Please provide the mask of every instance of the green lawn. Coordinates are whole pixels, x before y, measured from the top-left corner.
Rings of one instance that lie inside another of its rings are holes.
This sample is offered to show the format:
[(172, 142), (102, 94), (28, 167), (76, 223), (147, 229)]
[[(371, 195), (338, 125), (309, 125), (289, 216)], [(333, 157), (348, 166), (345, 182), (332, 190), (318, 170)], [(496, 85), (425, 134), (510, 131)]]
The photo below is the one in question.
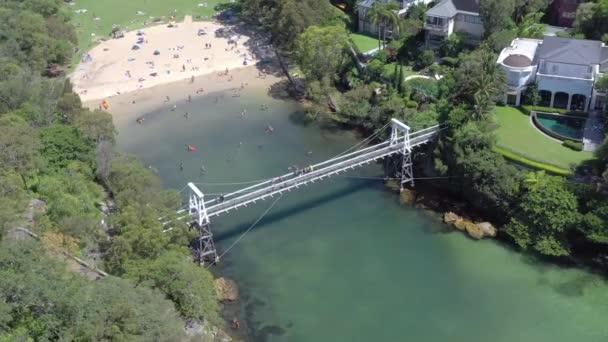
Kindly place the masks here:
[[(384, 65), (382, 74), (384, 78), (391, 79), (393, 78), (393, 74), (395, 70), (395, 63), (393, 62), (394, 63), (389, 63)], [(410, 69), (412, 68), (408, 66), (402, 66), (403, 70), (403, 77), (405, 78), (411, 75), (413, 75), (417, 74), (417, 73)]]
[[(68, 6), (73, 16), (73, 21), (76, 26), (80, 51), (85, 52), (94, 46), (99, 38), (108, 37), (114, 23), (127, 30), (132, 30), (143, 27), (144, 21), (150, 23), (152, 18), (163, 18), (166, 22), (171, 15), (175, 15), (179, 22), (186, 15), (192, 15), (195, 19), (210, 19), (215, 13), (215, 5), (222, 3), (228, 3), (228, 0), (105, 0), (78, 0), (74, 6)], [(75, 10), (86, 9), (87, 13), (74, 13)], [(208, 7), (198, 7), (198, 3), (207, 3)], [(145, 12), (145, 15), (138, 15), (137, 11)], [(97, 16), (99, 20), (94, 20)]]
[(529, 117), (516, 108), (510, 107), (496, 107), (494, 118), (499, 126), (496, 132), (498, 140), (496, 144), (500, 147), (508, 149), (530, 159), (550, 164), (567, 169), (573, 164), (577, 164), (584, 160), (593, 158), (592, 153), (575, 151), (562, 146), (561, 143), (546, 136), (536, 129), (531, 122)]
[(359, 51), (359, 52), (364, 53), (373, 49), (378, 48), (378, 39), (365, 35), (356, 33), (352, 33), (350, 36), (353, 42), (356, 46)]

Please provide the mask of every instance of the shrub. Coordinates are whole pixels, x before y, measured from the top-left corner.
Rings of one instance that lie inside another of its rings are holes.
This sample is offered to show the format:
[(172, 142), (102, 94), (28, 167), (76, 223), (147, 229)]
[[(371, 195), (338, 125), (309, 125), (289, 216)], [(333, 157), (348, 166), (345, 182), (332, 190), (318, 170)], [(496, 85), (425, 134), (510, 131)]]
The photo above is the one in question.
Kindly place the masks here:
[(552, 165), (537, 161), (531, 159), (519, 154), (504, 148), (496, 146), (493, 146), (491, 150), (501, 155), (505, 158), (520, 165), (536, 169), (543, 170), (551, 174), (562, 176), (568, 176), (572, 175), (572, 172), (568, 170)]
[(583, 149), (583, 143), (571, 140), (564, 140), (562, 144), (563, 146), (571, 149), (575, 151), (582, 151)]
[(564, 115), (568, 115), (580, 117), (584, 117), (584, 118), (588, 117), (588, 113), (585, 112), (571, 111), (565, 109), (555, 108), (541, 106), (521, 105), (520, 110), (527, 115), (530, 115), (532, 111), (544, 112), (549, 113), (555, 113)]
[(418, 67), (421, 69), (428, 67), (434, 63), (435, 57), (433, 50), (425, 50), (420, 54), (418, 62)]

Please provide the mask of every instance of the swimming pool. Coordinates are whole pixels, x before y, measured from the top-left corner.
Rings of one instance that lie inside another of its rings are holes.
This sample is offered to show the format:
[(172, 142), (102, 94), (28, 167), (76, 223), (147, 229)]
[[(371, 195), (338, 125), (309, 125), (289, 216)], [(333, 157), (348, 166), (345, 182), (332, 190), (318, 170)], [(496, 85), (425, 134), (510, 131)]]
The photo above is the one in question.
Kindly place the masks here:
[(581, 117), (566, 116), (557, 114), (541, 113), (537, 112), (533, 114), (533, 121), (540, 130), (549, 135), (560, 140), (564, 140), (568, 139), (578, 141), (582, 141), (586, 119)]

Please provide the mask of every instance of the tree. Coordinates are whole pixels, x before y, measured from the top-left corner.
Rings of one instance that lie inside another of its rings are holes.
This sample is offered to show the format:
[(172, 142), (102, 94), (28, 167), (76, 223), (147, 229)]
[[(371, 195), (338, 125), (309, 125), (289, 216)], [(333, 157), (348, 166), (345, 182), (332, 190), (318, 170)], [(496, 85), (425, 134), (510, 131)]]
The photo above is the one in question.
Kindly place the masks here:
[(433, 50), (424, 50), (421, 54), (419, 60), (419, 67), (422, 69), (431, 66), (435, 61), (435, 56)]
[(378, 50), (382, 50), (382, 30), (381, 26), (384, 20), (384, 12), (385, 8), (381, 5), (383, 3), (375, 2), (371, 9), (367, 12), (367, 16), (372, 24), (376, 26), (377, 30), (378, 38), (377, 37), (378, 43)]
[(301, 35), (297, 42), (296, 55), (300, 67), (308, 80), (320, 80), (327, 77), (332, 80), (336, 78), (338, 70), (347, 62), (346, 49), (348, 45), (348, 33), (342, 26), (329, 26), (325, 27), (311, 26)]
[(524, 18), (529, 15), (534, 14), (540, 14), (539, 20), (536, 22), (540, 22), (540, 18), (550, 4), (552, 0), (515, 0), (515, 9), (513, 17), (516, 23), (521, 23)]
[(83, 135), (97, 144), (103, 141), (114, 143), (116, 132), (112, 120), (112, 116), (106, 112), (98, 110), (92, 112), (88, 110), (83, 110), (80, 115), (76, 118), (74, 125), (81, 131)]
[(494, 104), (502, 99), (506, 85), (506, 76), (504, 72), (496, 62), (496, 55), (485, 49), (480, 49), (468, 55), (460, 65), (454, 74), (458, 87), (456, 95), (474, 108), (475, 119), (480, 120), (485, 118), (487, 114), (493, 109)]
[(40, 143), (36, 133), (23, 119), (14, 115), (7, 115), (0, 118), (0, 151), (0, 169), (13, 170), (17, 172), (23, 177), (34, 168), (37, 155)]
[(2, 325), (0, 340), (15, 340), (15, 335), (24, 340), (71, 340), (90, 341), (113, 340), (168, 341), (182, 340), (185, 338), (180, 320), (171, 302), (162, 298), (161, 293), (142, 286), (135, 286), (128, 281), (112, 277), (108, 277), (99, 282), (90, 282), (80, 275), (66, 270), (66, 265), (49, 257), (45, 250), (37, 242), (16, 240), (0, 242), (0, 321)]
[(511, 18), (516, 5), (514, 0), (481, 0), (479, 10), (483, 23), (485, 35), (487, 37), (494, 33), (511, 27), (513, 23)]
[(596, 81), (595, 86), (598, 90), (606, 92), (607, 90), (608, 92), (608, 74), (604, 74)]
[(529, 175), (522, 184), (525, 190), (518, 200), (517, 210), (513, 220), (507, 227), (507, 231), (514, 239), (519, 246), (525, 249), (532, 248), (542, 254), (552, 256), (564, 256), (570, 253), (565, 237), (566, 232), (574, 227), (576, 223), (580, 221), (577, 200), (574, 194), (568, 190), (562, 177), (549, 176), (542, 171)]
[(524, 103), (529, 105), (536, 106), (540, 103), (541, 99), (541, 98), (537, 83), (533, 83), (529, 85), (528, 86), (523, 95), (523, 101)]
[(41, 130), (41, 140), (43, 147), (41, 151), (42, 155), (47, 161), (50, 168), (55, 169), (64, 168), (72, 161), (81, 161), (87, 163), (89, 166), (94, 167), (94, 144), (83, 136), (77, 128), (71, 126), (61, 125), (57, 124)]
[(465, 35), (461, 32), (454, 32), (444, 41), (439, 50), (442, 56), (457, 57), (465, 48)]
[(391, 27), (395, 36), (398, 36), (399, 32), (401, 32), (403, 28), (403, 22), (396, 12), (400, 8), (395, 2), (375, 2), (374, 4), (367, 14), (372, 24), (377, 26), (379, 50), (383, 48), (383, 43), (386, 39), (386, 31), (387, 27)]
[(144, 260), (129, 262), (126, 267), (126, 277), (134, 280), (136, 284), (148, 284), (164, 293), (175, 303), (177, 308), (185, 318), (199, 320), (205, 319), (215, 324), (221, 323), (213, 276), (208, 270), (193, 263), (189, 255), (180, 251), (168, 251), (155, 260)]
[(583, 33), (586, 39), (600, 40), (604, 34), (608, 33), (608, 0), (599, 0), (595, 2), (589, 2), (580, 4), (578, 8), (573, 26), (576, 33)]
[(546, 30), (546, 24), (541, 23), (540, 21), (544, 14), (542, 13), (530, 13), (524, 16), (521, 21), (517, 27), (517, 37), (523, 38), (527, 38), (542, 39), (545, 34)]

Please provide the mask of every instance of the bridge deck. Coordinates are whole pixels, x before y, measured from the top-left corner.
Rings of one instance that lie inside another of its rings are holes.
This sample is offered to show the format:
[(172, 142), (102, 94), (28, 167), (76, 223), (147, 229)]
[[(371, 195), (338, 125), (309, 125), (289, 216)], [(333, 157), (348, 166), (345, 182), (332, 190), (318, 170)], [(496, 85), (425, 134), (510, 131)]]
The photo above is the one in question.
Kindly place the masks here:
[[(387, 141), (331, 159), (311, 166), (311, 171), (305, 172), (292, 172), (258, 184), (224, 195), (222, 202), (219, 197), (205, 202), (208, 217), (217, 216), (243, 206), (267, 199), (305, 185), (369, 163), (402, 151), (404, 147), (405, 137), (402, 137), (392, 143)], [(440, 130), (440, 126), (436, 126), (410, 134), (410, 146), (414, 147), (425, 143), (432, 139)], [(190, 216), (188, 214), (179, 218)]]

